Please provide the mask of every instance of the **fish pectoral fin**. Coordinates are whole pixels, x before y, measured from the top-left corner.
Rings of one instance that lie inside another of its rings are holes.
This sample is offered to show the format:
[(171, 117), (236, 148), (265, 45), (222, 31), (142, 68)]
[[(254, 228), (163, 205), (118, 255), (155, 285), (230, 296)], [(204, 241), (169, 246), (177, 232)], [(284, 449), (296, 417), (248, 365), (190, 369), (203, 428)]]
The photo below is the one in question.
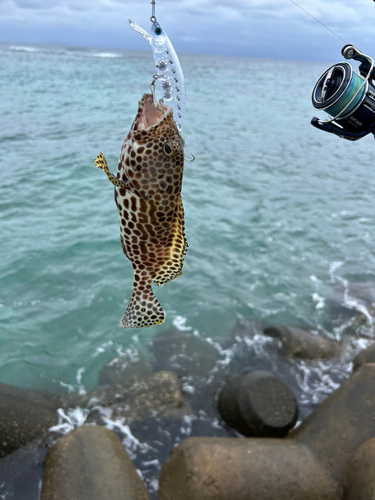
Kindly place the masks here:
[(149, 290), (145, 293), (137, 295), (134, 287), (131, 298), (125, 313), (121, 320), (121, 325), (126, 328), (144, 328), (149, 327), (163, 323), (165, 318), (163, 309), (154, 295), (150, 286)]
[(151, 43), (152, 39), (152, 36), (145, 30), (135, 23), (129, 19), (128, 18), (129, 24), (130, 22), (131, 27), (141, 34), (144, 38), (146, 38), (149, 43)]
[(108, 178), (113, 185), (127, 189), (130, 189), (131, 187), (130, 183), (117, 178), (117, 176), (110, 172), (108, 167), (107, 162), (103, 154), (99, 152), (99, 154), (95, 160), (95, 166), (99, 168), (105, 172)]

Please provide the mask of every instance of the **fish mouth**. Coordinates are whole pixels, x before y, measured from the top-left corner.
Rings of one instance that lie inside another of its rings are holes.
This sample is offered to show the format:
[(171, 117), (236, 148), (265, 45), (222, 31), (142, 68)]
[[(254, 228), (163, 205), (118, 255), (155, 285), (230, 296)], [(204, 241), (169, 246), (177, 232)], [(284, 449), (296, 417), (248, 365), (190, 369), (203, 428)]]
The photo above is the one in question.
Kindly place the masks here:
[(133, 130), (136, 131), (146, 130), (160, 123), (165, 117), (169, 111), (173, 112), (171, 107), (165, 104), (161, 99), (157, 101), (155, 107), (154, 99), (152, 94), (145, 94), (140, 102), (140, 108), (136, 120), (135, 119)]

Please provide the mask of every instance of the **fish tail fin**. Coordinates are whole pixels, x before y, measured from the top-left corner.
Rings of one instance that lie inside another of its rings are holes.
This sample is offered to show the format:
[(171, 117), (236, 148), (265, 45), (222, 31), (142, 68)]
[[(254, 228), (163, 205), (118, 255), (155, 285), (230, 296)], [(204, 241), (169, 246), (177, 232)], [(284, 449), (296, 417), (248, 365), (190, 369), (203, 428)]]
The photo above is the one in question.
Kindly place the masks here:
[(121, 325), (126, 328), (144, 328), (149, 327), (163, 323), (165, 318), (163, 309), (154, 295), (150, 284), (147, 290), (139, 292), (135, 284), (129, 304), (124, 315), (121, 320)]

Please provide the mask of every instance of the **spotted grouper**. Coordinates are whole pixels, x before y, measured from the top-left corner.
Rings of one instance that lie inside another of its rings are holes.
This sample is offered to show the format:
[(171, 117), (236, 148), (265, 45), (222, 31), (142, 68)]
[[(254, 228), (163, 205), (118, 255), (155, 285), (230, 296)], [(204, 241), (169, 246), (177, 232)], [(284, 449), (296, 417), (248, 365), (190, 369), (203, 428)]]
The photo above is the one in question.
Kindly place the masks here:
[(134, 273), (133, 289), (129, 304), (121, 321), (123, 327), (135, 328), (148, 327), (163, 323), (164, 313), (152, 290), (152, 282), (158, 285), (163, 285), (182, 274), (183, 258), (188, 247), (184, 230), (184, 212), (181, 197), (181, 189), (184, 161), (184, 142), (174, 121), (172, 109), (159, 100), (155, 108), (153, 94), (144, 94), (139, 103), (138, 112), (122, 147), (120, 161), (118, 165), (117, 176), (110, 172), (103, 154), (99, 154), (95, 161), (95, 165), (103, 170), (115, 187), (114, 194), (120, 220), (120, 235), (123, 251), (132, 264)]

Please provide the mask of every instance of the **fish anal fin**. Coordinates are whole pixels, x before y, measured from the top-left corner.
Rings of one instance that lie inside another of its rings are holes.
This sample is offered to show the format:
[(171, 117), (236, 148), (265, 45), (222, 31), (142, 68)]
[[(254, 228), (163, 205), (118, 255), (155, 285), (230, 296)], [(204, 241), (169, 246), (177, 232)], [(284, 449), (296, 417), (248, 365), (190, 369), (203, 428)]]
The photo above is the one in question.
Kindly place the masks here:
[(165, 318), (163, 309), (162, 308), (152, 291), (150, 286), (146, 292), (139, 294), (135, 285), (134, 287), (130, 301), (124, 315), (121, 320), (121, 325), (126, 328), (146, 328), (163, 323)]

